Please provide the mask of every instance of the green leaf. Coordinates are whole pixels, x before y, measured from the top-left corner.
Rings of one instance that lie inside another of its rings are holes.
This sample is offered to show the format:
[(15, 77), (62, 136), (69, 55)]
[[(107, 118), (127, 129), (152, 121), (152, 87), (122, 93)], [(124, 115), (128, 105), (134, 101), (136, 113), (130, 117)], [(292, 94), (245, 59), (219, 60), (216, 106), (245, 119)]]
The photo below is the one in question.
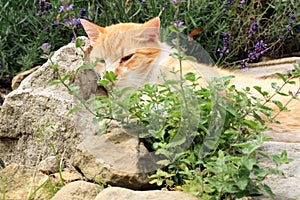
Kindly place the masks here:
[(100, 86), (104, 86), (104, 87), (108, 85), (110, 82), (109, 80), (103, 79), (99, 81), (98, 82), (99, 87)]
[(275, 100), (271, 101), (280, 109), (278, 110), (287, 110), (287, 108), (283, 106), (283, 104), (279, 101)]
[(249, 155), (253, 153), (254, 151), (260, 147), (261, 146), (255, 143), (250, 143), (250, 145), (246, 148), (243, 149), (242, 152), (247, 155)]
[(275, 73), (275, 75), (276, 75), (280, 78), (281, 78), (285, 83), (288, 78), (282, 74), (280, 73)]
[(273, 198), (276, 196), (272, 191), (272, 190), (268, 185), (264, 184), (263, 185), (262, 184), (263, 188), (268, 194), (269, 195)]
[(58, 64), (53, 64), (55, 65), (50, 66), (50, 69), (54, 69), (53, 70), (58, 68)]
[[(157, 183), (157, 180), (159, 179), (154, 179), (152, 180), (148, 183), (153, 184)], [(150, 176), (150, 178), (151, 178), (151, 177)]]
[(76, 47), (76, 48), (81, 47), (83, 42), (82, 41), (80, 38), (76, 38), (76, 43), (75, 41)]
[(253, 167), (257, 162), (258, 161), (254, 158), (243, 157), (242, 161), (246, 168), (251, 171), (253, 168)]
[(164, 159), (166, 160), (162, 160), (155, 162), (159, 165), (166, 166), (170, 164), (171, 163), (170, 160)]
[(177, 52), (173, 52), (169, 54), (170, 56), (179, 60), (182, 60), (183, 56)]
[(163, 184), (164, 180), (162, 179), (157, 179), (156, 184), (158, 185), (156, 186), (161, 186)]
[(63, 83), (62, 82), (61, 80), (55, 80), (51, 81), (48, 85), (51, 86), (59, 84)]
[(184, 78), (186, 80), (190, 80), (188, 81), (194, 82), (196, 79), (196, 77), (194, 73), (190, 72), (186, 74), (185, 73)]
[(174, 26), (169, 26), (169, 28), (172, 32), (179, 33), (180, 33), (179, 29), (178, 29)]
[(238, 192), (238, 189), (235, 187), (234, 182), (230, 182), (232, 181), (224, 183), (224, 188), (226, 192), (234, 194), (234, 193)]
[(259, 129), (259, 127), (258, 123), (252, 120), (244, 120), (243, 123), (247, 124), (251, 129), (255, 130)]
[(166, 180), (166, 185), (171, 186), (173, 186), (174, 185), (174, 181), (172, 180), (168, 180), (170, 179)]
[(281, 90), (280, 89), (280, 88), (277, 84), (276, 82), (272, 82), (271, 85), (271, 87), (277, 91)]
[(249, 183), (250, 178), (243, 177), (243, 178), (238, 179), (237, 184), (238, 188), (241, 190), (245, 190)]
[(193, 61), (197, 61), (197, 59), (195, 57), (191, 56), (184, 56), (182, 60), (188, 60)]
[(67, 114), (69, 115), (73, 114), (73, 113), (78, 111), (82, 109), (81, 107), (76, 107), (71, 109), (70, 109)]
[(254, 86), (253, 88), (259, 92), (262, 96), (266, 97), (268, 94), (268, 92), (264, 91), (262, 91), (262, 88), (258, 86)]
[(66, 80), (71, 78), (72, 76), (73, 78), (73, 74), (69, 74), (65, 75), (63, 78), (62, 76), (62, 80), (61, 78), (62, 82), (66, 81)]
[(282, 163), (287, 164), (293, 161), (293, 159), (287, 157), (287, 151), (286, 150), (282, 150), (284, 151), (282, 152), (280, 158), (281, 156), (281, 159)]
[(104, 78), (108, 80), (113, 83), (116, 82), (117, 78), (114, 72), (110, 71), (107, 71), (104, 76)]
[(77, 72), (88, 69), (92, 69), (92, 67), (88, 65), (83, 65), (79, 67), (76, 69), (76, 73)]
[(73, 94), (71, 95), (75, 94), (78, 94), (80, 91), (80, 87), (75, 85), (71, 85), (70, 87), (69, 85), (69, 94)]

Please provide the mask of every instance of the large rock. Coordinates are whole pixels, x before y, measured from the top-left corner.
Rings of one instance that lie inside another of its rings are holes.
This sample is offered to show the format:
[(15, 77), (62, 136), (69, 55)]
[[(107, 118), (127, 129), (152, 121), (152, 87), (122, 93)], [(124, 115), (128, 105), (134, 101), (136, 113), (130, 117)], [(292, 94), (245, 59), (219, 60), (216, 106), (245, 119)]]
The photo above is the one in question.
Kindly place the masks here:
[(85, 177), (91, 180), (104, 182), (110, 185), (135, 189), (148, 189), (156, 186), (148, 183), (150, 180), (148, 176), (160, 167), (155, 162), (154, 155), (150, 154), (137, 137), (128, 134), (114, 122), (111, 122), (106, 134), (99, 136), (90, 136), (85, 139), (82, 144), (78, 146), (72, 165), (81, 171)]
[[(0, 171), (0, 198), (6, 197), (4, 199), (8, 200), (29, 199), (33, 199), (46, 200), (50, 198), (53, 194), (50, 188), (46, 183), (49, 182), (49, 177), (39, 172), (34, 168), (19, 165), (15, 164), (11, 164), (4, 169)], [(44, 183), (46, 185), (43, 187)]]
[[(66, 158), (70, 157), (74, 148), (85, 135), (94, 134), (98, 131), (98, 127), (90, 125), (93, 118), (93, 116), (84, 110), (73, 115), (67, 115), (69, 110), (78, 104), (78, 100), (71, 95), (66, 87), (61, 84), (49, 86), (50, 82), (58, 78), (58, 72), (61, 77), (74, 71), (85, 63), (85, 52), (90, 46), (87, 38), (82, 38), (83, 42), (82, 48), (76, 48), (74, 42), (59, 49), (45, 64), (36, 71), (24, 79), (18, 89), (10, 93), (6, 98), (0, 113), (0, 158), (9, 163), (14, 162), (29, 165), (34, 165), (39, 156), (43, 158), (53, 154), (50, 143), (52, 141), (58, 154), (66, 150)], [(96, 81), (97, 77), (93, 70), (87, 70), (79, 72), (73, 81), (66, 81), (66, 84), (74, 84), (80, 86), (80, 91), (79, 96), (84, 99), (89, 99), (95, 95), (97, 87)], [(51, 69), (55, 62), (58, 66), (58, 71)]]
[(116, 187), (110, 187), (105, 189), (96, 196), (95, 200), (147, 200), (197, 200), (199, 199), (194, 196), (178, 191), (161, 191), (157, 190), (151, 191), (133, 191), (128, 189)]
[[(262, 152), (271, 155), (280, 155), (286, 149), (288, 158), (292, 158), (294, 160), (287, 164), (283, 164), (278, 168), (284, 172), (285, 177), (274, 175), (269, 175), (264, 181), (264, 183), (271, 187), (272, 191), (276, 194), (276, 198), (269, 198), (266, 194), (260, 197), (253, 198), (259, 200), (271, 200), (276, 199), (274, 200), (300, 199), (300, 167), (299, 169), (300, 163), (300, 143), (294, 143), (272, 142), (265, 142), (263, 145)], [(276, 166), (271, 162), (262, 157), (261, 159), (262, 163), (261, 162), (261, 167), (266, 168), (273, 168)]]
[(102, 189), (101, 185), (86, 182), (84, 181), (77, 181), (68, 184), (59, 190), (51, 200), (94, 200), (97, 195)]
[(236, 72), (237, 72), (249, 75), (260, 78), (265, 77), (274, 76), (275, 73), (281, 73), (286, 75), (293, 71), (294, 70), (294, 66), (295, 64), (300, 62), (300, 57), (290, 57), (286, 58), (282, 58), (280, 59), (271, 60), (255, 63), (250, 63), (248, 64), (249, 68), (247, 70), (241, 69), (236, 70)]
[[(147, 150), (139, 142), (138, 138), (129, 135), (117, 124), (113, 124), (109, 129), (109, 133), (101, 136), (97, 135), (100, 125), (96, 125), (92, 123), (94, 115), (84, 109), (71, 115), (68, 115), (69, 110), (78, 104), (79, 100), (69, 93), (68, 89), (62, 84), (49, 86), (50, 82), (57, 79), (59, 75), (62, 77), (73, 72), (79, 67), (85, 64), (86, 60), (86, 54), (90, 47), (88, 38), (82, 37), (83, 45), (81, 48), (76, 48), (74, 43), (69, 44), (56, 51), (52, 58), (37, 70), (25, 78), (17, 89), (10, 93), (6, 98), (0, 113), (0, 157), (6, 163), (14, 162), (31, 166), (35, 165), (38, 161), (54, 155), (60, 160), (64, 160), (67, 166), (73, 159), (75, 167), (85, 175), (89, 180), (94, 181), (100, 180), (112, 185), (127, 187), (135, 189), (144, 189), (149, 188), (148, 179), (149, 173), (154, 171), (158, 168), (153, 161), (148, 162), (149, 158)], [(96, 83), (97, 77), (93, 69), (81, 71), (73, 78), (66, 81), (67, 85), (73, 84), (80, 87), (79, 97), (84, 100), (94, 97), (100, 92)], [(57, 70), (50, 69), (55, 62), (58, 66)], [(43, 167), (43, 171), (49, 171), (48, 167)]]

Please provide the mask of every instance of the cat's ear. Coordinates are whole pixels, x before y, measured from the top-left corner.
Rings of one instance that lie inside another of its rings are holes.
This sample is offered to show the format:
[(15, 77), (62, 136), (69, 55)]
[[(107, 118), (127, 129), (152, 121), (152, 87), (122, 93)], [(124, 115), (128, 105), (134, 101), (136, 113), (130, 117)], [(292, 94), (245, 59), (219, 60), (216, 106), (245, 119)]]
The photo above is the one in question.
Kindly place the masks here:
[(159, 17), (156, 17), (144, 23), (141, 27), (145, 29), (143, 32), (142, 35), (143, 36), (150, 40), (154, 41), (158, 40), (160, 33), (160, 21)]
[(82, 26), (83, 24), (84, 29), (88, 36), (90, 40), (92, 46), (94, 46), (94, 44), (96, 44), (98, 39), (101, 35), (105, 33), (105, 28), (99, 26), (95, 24), (84, 19), (80, 19)]

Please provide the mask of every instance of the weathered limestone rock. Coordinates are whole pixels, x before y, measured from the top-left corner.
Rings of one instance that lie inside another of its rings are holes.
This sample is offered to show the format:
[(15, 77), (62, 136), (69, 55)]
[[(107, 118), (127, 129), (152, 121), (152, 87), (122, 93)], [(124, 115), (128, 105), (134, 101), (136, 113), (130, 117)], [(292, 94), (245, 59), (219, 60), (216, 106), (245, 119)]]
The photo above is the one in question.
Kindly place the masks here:
[(38, 193), (33, 194), (37, 188), (43, 184), (48, 181), (48, 176), (45, 175), (37, 171), (33, 168), (23, 166), (15, 164), (11, 164), (4, 169), (0, 171), (0, 194), (1, 198), (6, 197), (3, 199), (9, 200), (24, 199), (28, 199), (28, 197), (32, 195), (32, 199), (46, 200), (50, 198), (52, 194), (48, 187), (43, 187), (36, 192)]
[[(274, 194), (276, 194), (275, 200), (300, 199), (300, 167), (299, 169), (300, 163), (300, 143), (294, 143), (272, 142), (265, 142), (262, 149), (263, 152), (269, 155), (275, 154), (276, 155), (280, 155), (283, 150), (286, 150), (288, 158), (292, 158), (294, 160), (288, 164), (284, 164), (278, 168), (283, 171), (286, 177), (282, 177), (273, 175), (269, 175), (264, 182), (266, 184), (271, 187)], [(276, 166), (268, 160), (261, 158), (262, 164), (261, 162), (261, 167), (267, 168)], [(273, 200), (266, 195), (263, 196), (254, 198), (254, 199), (259, 200)]]
[(18, 88), (21, 82), (29, 75), (38, 69), (41, 66), (37, 66), (33, 68), (20, 73), (15, 76), (12, 80), (11, 88), (14, 90)]
[(147, 189), (155, 187), (155, 185), (150, 185), (148, 176), (155, 171), (158, 167), (155, 163), (155, 161), (144, 146), (140, 144), (138, 138), (130, 135), (116, 125), (110, 125), (108, 133), (100, 136), (91, 136), (85, 139), (82, 144), (78, 147), (72, 164), (83, 173), (86, 178), (90, 180), (104, 182), (111, 185), (135, 189)]
[[(61, 77), (73, 72), (85, 63), (85, 52), (90, 46), (87, 38), (82, 37), (83, 45), (81, 48), (76, 48), (74, 43), (71, 43), (58, 50), (51, 58), (52, 62), (49, 60), (36, 71), (25, 78), (19, 87), (8, 95), (2, 107), (0, 114), (0, 157), (7, 163), (15, 162), (33, 166), (40, 155), (42, 159), (54, 153), (49, 142), (53, 142), (55, 148), (58, 154), (68, 150), (64, 158), (68, 159), (72, 153), (74, 148), (85, 135), (94, 135), (97, 131), (99, 127), (90, 125), (93, 118), (93, 116), (84, 110), (77, 112), (73, 115), (67, 115), (69, 110), (78, 104), (78, 100), (68, 93), (67, 88), (61, 84), (51, 86), (47, 85), (52, 81), (58, 79), (58, 72)], [(84, 99), (89, 99), (95, 95), (97, 87), (96, 81), (97, 77), (93, 70), (87, 70), (79, 72), (73, 82), (68, 80), (65, 84), (72, 84), (80, 86), (79, 96)], [(49, 68), (55, 63), (59, 66), (57, 71)]]
[(100, 185), (87, 182), (83, 181), (75, 181), (77, 182), (73, 182), (66, 185), (57, 192), (54, 197), (51, 198), (51, 200), (94, 200), (97, 195), (102, 189), (102, 188)]
[[(50, 156), (48, 157), (40, 162), (39, 162), (38, 166), (38, 170), (43, 172), (47, 174), (51, 174), (55, 173), (59, 171), (59, 163), (57, 163), (57, 158), (54, 156)], [(63, 168), (63, 164), (61, 167)]]
[(294, 64), (295, 64), (300, 61), (300, 57), (287, 57), (289, 58), (284, 58), (272, 60), (265, 61), (257, 63), (248, 63), (249, 69), (245, 70), (235, 70), (244, 74), (251, 75), (255, 77), (265, 77), (272, 76), (276, 73), (278, 72), (284, 74), (289, 74), (293, 69), (294, 71)]
[(147, 200), (177, 200), (197, 200), (199, 199), (194, 196), (178, 191), (161, 191), (157, 190), (151, 191), (135, 191), (123, 188), (115, 187), (110, 187), (105, 189), (96, 196), (95, 200)]
[[(71, 115), (68, 115), (69, 110), (78, 104), (79, 100), (69, 93), (67, 88), (61, 84), (49, 86), (50, 82), (57, 79), (59, 75), (62, 77), (73, 72), (79, 67), (85, 64), (86, 52), (89, 48), (89, 41), (83, 37), (83, 46), (76, 49), (75, 44), (71, 43), (56, 51), (52, 58), (37, 70), (25, 78), (17, 89), (10, 93), (6, 98), (0, 113), (0, 157), (6, 163), (15, 162), (31, 166), (35, 165), (38, 160), (43, 160), (48, 157), (55, 154), (60, 160), (63, 155), (63, 160), (67, 161), (66, 165), (70, 164), (71, 157), (74, 161), (74, 164), (89, 180), (96, 181), (100, 179), (108, 184), (136, 189), (145, 189), (154, 186), (148, 184), (149, 178), (148, 179), (149, 172), (154, 172), (157, 167), (143, 145), (139, 143), (138, 138), (129, 135), (117, 124), (110, 125), (109, 129), (109, 133), (102, 136), (96, 135), (101, 125), (95, 125), (92, 123), (94, 116), (84, 109)], [(68, 85), (73, 84), (80, 87), (79, 97), (86, 100), (96, 96), (98, 87), (96, 83), (97, 77), (93, 70), (85, 70), (79, 72), (77, 76), (65, 82)], [(54, 171), (45, 166), (40, 169), (46, 173)], [(51, 68), (55, 62), (58, 67), (56, 71)], [(52, 144), (55, 149), (51, 148)], [(51, 161), (55, 162), (55, 158)]]

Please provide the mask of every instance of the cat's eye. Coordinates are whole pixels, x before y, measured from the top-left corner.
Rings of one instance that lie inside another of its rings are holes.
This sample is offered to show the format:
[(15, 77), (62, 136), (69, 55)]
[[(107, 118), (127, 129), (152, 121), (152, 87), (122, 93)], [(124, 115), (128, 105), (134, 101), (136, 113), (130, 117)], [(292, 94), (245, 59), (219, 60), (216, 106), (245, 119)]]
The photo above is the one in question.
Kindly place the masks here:
[(122, 63), (127, 61), (131, 59), (132, 58), (134, 54), (130, 54), (122, 58), (120, 62)]
[(105, 60), (103, 58), (99, 58), (95, 61), (98, 63), (100, 63), (105, 64)]

